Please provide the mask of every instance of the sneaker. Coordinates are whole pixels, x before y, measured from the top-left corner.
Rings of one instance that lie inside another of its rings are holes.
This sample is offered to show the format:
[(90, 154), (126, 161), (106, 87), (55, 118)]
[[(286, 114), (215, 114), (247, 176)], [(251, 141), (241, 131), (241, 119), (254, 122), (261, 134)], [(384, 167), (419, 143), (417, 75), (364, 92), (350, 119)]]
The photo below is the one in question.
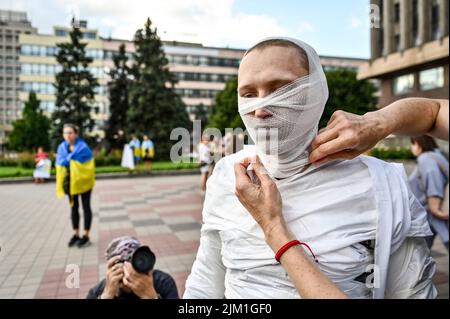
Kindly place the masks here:
[(71, 247), (75, 245), (80, 241), (80, 237), (76, 235), (73, 235), (73, 236), (70, 240), (68, 244), (69, 247)]
[(85, 247), (90, 246), (91, 243), (88, 236), (83, 236), (79, 241), (77, 245), (80, 249), (81, 248)]

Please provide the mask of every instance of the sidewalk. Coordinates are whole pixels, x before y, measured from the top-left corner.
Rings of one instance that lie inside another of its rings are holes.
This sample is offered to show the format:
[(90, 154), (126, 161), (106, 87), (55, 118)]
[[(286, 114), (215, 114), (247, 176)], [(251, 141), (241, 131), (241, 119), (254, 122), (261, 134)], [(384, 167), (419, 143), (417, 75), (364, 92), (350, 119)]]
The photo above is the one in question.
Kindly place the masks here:
[[(27, 184), (0, 185), (0, 201), (1, 205), (0, 224), (0, 298), (85, 298), (87, 291), (105, 276), (105, 249), (110, 240), (120, 235), (133, 235), (152, 248), (157, 257), (156, 268), (170, 273), (175, 278), (180, 296), (183, 294), (185, 281), (191, 269), (199, 243), (203, 197), (198, 191), (199, 177), (195, 175), (98, 180), (93, 193), (92, 206), (94, 214), (91, 237), (93, 245), (84, 249), (68, 248), (67, 243), (72, 233), (70, 221), (69, 203), (67, 199), (56, 200), (53, 183), (41, 185)], [(436, 261), (438, 271), (434, 279), (441, 298), (448, 298), (448, 267), (449, 255), (439, 239), (436, 239), (432, 254)], [(80, 287), (70, 289), (66, 287), (66, 279), (72, 273), (70, 265), (76, 265), (80, 272)]]
[[(0, 298), (85, 298), (88, 290), (104, 277), (105, 267), (104, 252), (109, 241), (117, 236), (126, 235), (138, 236), (142, 243), (150, 246), (157, 256), (156, 268), (170, 273), (176, 280), (180, 295), (184, 292), (184, 283), (189, 273), (198, 248), (198, 244), (203, 198), (198, 191), (198, 176), (187, 176), (108, 180), (97, 181), (93, 194), (92, 205), (94, 214), (91, 237), (93, 245), (84, 249), (68, 248), (67, 243), (71, 235), (69, 204), (67, 199), (57, 200), (54, 193), (54, 184), (38, 185), (29, 184), (7, 185), (0, 186), (0, 201), (6, 210), (0, 215)], [(80, 289), (66, 289), (66, 278), (71, 272), (65, 272), (67, 265), (78, 265), (80, 272)]]

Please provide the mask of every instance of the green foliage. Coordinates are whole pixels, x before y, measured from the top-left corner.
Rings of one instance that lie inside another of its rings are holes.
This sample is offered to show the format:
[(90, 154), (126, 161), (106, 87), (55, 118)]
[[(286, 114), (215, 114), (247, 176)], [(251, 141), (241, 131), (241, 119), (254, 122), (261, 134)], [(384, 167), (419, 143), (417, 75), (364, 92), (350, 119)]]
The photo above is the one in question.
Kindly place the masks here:
[[(0, 178), (23, 177), (32, 177), (34, 168), (26, 168), (19, 166), (1, 166), (2, 160), (0, 160)], [(166, 161), (162, 162), (154, 162), (152, 166), (153, 171), (170, 171), (184, 169), (189, 169), (198, 170), (198, 163), (174, 163)], [(122, 172), (129, 172), (129, 169), (116, 165), (112, 166), (96, 166), (96, 174), (118, 173)], [(53, 166), (51, 173), (53, 177), (55, 174), (55, 170)]]
[(217, 128), (223, 133), (225, 132), (225, 128), (240, 128), (245, 129), (245, 127), (240, 116), (238, 112), (237, 91), (237, 79), (230, 79), (227, 83), (223, 91), (219, 92), (216, 97), (216, 102), (213, 111), (212, 115), (210, 116), (208, 126)]
[(372, 156), (381, 159), (401, 159), (403, 160), (414, 159), (414, 156), (409, 148), (373, 148), (368, 154)]
[(195, 120), (200, 120), (201, 122), (201, 126), (204, 130), (208, 124), (208, 118), (210, 114), (210, 108), (207, 106), (202, 104), (198, 104), (200, 105), (195, 106), (193, 111), (194, 119)]
[(96, 166), (103, 166), (120, 165), (121, 163), (121, 156), (116, 156), (112, 154), (111, 155), (107, 155), (101, 152), (95, 156), (95, 162)]
[(375, 110), (377, 101), (375, 96), (376, 88), (372, 83), (367, 80), (357, 80), (356, 76), (356, 72), (344, 69), (338, 69), (336, 70), (326, 72), (329, 92), (329, 97), (319, 125), (320, 128), (325, 127), (331, 116), (336, 110), (341, 110), (361, 115)]
[(13, 122), (13, 129), (9, 139), (8, 147), (13, 150), (20, 151), (18, 152), (27, 151), (31, 152), (36, 151), (37, 147), (41, 146), (48, 151), (50, 147), (49, 131), (50, 129), (50, 120), (45, 116), (40, 108), (40, 102), (37, 98), (35, 92), (30, 92), (29, 96), (23, 111), (22, 118)]
[(119, 53), (113, 56), (114, 68), (108, 73), (112, 80), (108, 83), (109, 93), (109, 99), (110, 103), (109, 108), (110, 114), (105, 129), (105, 136), (108, 146), (108, 150), (115, 149), (121, 149), (126, 142), (125, 134), (124, 133), (127, 122), (127, 117), (126, 117), (129, 106), (129, 93), (131, 82), (129, 78), (130, 69), (127, 64), (128, 60), (125, 50), (125, 46), (123, 43), (119, 48)]
[(157, 159), (168, 159), (170, 155), (170, 149), (176, 141), (170, 141), (170, 135), (173, 129), (178, 127), (189, 128), (190, 122), (186, 108), (180, 97), (175, 93), (174, 88), (175, 80), (169, 71), (168, 62), (162, 47), (162, 43), (157, 33), (156, 28), (152, 28), (151, 20), (147, 19), (144, 28), (136, 31), (134, 38), (134, 44), (135, 48), (134, 61), (131, 71), (133, 79), (129, 94), (129, 108), (127, 114), (127, 133), (147, 134), (155, 145), (155, 155)]
[(94, 125), (94, 121), (91, 116), (92, 111), (99, 112), (93, 108), (95, 89), (98, 85), (96, 78), (91, 73), (88, 68), (93, 59), (86, 55), (86, 43), (81, 42), (82, 36), (81, 30), (74, 25), (70, 33), (70, 41), (66, 43), (61, 43), (57, 44), (58, 50), (56, 57), (57, 62), (61, 65), (62, 69), (55, 77), (56, 97), (55, 110), (52, 115), (53, 124), (52, 135), (52, 141), (55, 146), (61, 139), (63, 125), (66, 123), (72, 123), (78, 126), (80, 130), (79, 135), (83, 137), (92, 131)]

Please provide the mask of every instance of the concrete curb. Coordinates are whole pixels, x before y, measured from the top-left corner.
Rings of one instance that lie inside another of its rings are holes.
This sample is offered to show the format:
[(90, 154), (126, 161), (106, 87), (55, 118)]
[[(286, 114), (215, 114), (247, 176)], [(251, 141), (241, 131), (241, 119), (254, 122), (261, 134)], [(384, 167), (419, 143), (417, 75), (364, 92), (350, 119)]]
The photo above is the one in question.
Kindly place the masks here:
[[(195, 175), (200, 174), (200, 169), (179, 169), (177, 170), (163, 170), (157, 171), (150, 173), (141, 173), (137, 174), (135, 173), (131, 174), (127, 172), (113, 173), (105, 173), (96, 175), (96, 180), (111, 179), (134, 178), (146, 178), (166, 176), (191, 175)], [(32, 177), (18, 177), (14, 178), (4, 178), (0, 179), (0, 185), (14, 184), (33, 183), (34, 181)], [(48, 182), (55, 182), (55, 178), (53, 175)]]

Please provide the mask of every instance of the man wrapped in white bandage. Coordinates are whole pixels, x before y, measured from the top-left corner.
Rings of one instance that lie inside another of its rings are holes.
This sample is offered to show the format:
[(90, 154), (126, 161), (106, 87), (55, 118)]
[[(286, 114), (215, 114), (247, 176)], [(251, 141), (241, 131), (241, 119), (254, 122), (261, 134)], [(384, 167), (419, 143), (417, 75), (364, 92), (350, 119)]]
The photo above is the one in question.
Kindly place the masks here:
[(301, 298), (283, 268), (274, 258), (273, 250), (266, 244), (263, 231), (235, 196), (235, 176), (233, 168), (235, 162), (257, 154), (279, 189), (283, 202), (283, 215), (290, 229), (300, 241), (308, 243), (318, 259), (320, 269), (344, 292), (351, 298), (435, 298), (437, 294), (431, 279), (436, 269), (423, 237), (431, 235), (424, 210), (409, 190), (403, 167), (397, 164), (389, 164), (370, 157), (362, 156), (346, 161), (336, 161), (319, 166), (308, 165), (309, 146), (317, 133), (318, 124), (328, 97), (328, 90), (325, 76), (317, 54), (310, 46), (298, 40), (287, 38), (269, 38), (259, 42), (246, 52), (240, 66), (238, 78), (239, 112), (255, 145), (220, 160), (208, 182), (203, 212), (203, 223), (199, 250), (186, 284), (185, 298)]

